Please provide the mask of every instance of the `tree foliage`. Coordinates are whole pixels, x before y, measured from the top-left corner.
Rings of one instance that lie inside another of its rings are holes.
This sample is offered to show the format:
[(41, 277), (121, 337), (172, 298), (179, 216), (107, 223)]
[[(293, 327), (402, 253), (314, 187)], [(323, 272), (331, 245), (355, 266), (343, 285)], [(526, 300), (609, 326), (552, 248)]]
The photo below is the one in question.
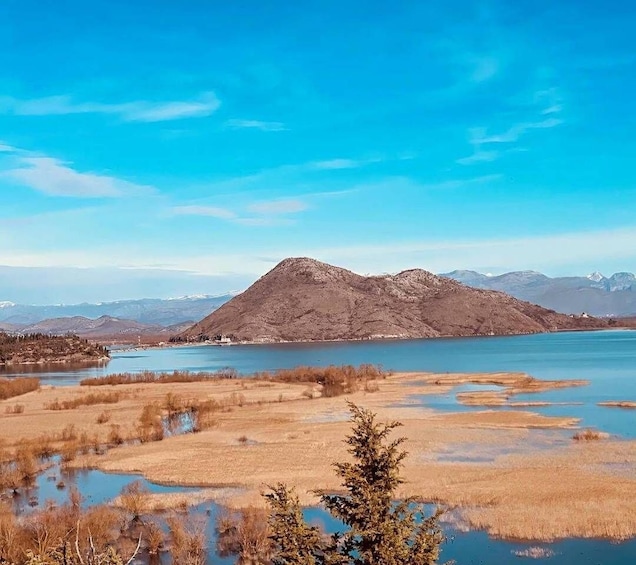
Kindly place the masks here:
[(317, 528), (308, 526), (304, 521), (297, 497), (286, 486), (279, 484), (267, 496), (271, 509), (270, 524), (275, 552), (274, 565), (431, 565), (438, 562), (440, 545), (443, 538), (438, 522), (439, 512), (427, 516), (423, 507), (412, 499), (396, 501), (397, 490), (402, 481), (400, 471), (406, 452), (401, 449), (404, 438), (390, 440), (391, 433), (402, 424), (398, 422), (381, 423), (376, 420), (376, 414), (350, 403), (353, 427), (352, 432), (345, 440), (352, 458), (351, 462), (334, 463), (335, 472), (342, 480), (343, 494), (319, 493), (323, 504), (332, 516), (341, 521), (348, 529), (325, 540)]

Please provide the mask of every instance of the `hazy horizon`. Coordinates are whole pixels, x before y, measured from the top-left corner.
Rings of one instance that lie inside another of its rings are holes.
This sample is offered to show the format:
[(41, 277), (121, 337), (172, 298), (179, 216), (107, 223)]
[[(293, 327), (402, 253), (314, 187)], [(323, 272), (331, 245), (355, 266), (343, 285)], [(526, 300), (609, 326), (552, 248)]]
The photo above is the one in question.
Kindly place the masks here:
[[(41, 306), (62, 304), (66, 305), (146, 299), (166, 299), (200, 295), (224, 295), (243, 291), (270, 269), (252, 277), (208, 276), (179, 272), (127, 269), (89, 269), (67, 268), (44, 269), (40, 268), (16, 268), (0, 266), (0, 302), (11, 302), (16, 304)], [(560, 275), (543, 274), (551, 277), (562, 276), (585, 277), (596, 271), (585, 273), (568, 273)], [(498, 276), (510, 272), (475, 271), (485, 275)], [(362, 275), (380, 275), (387, 271), (363, 272), (353, 270)], [(600, 272), (607, 277), (622, 271)], [(459, 268), (437, 273), (442, 274), (464, 269)], [(425, 268), (416, 265), (410, 268)], [(226, 286), (233, 282), (235, 286)]]

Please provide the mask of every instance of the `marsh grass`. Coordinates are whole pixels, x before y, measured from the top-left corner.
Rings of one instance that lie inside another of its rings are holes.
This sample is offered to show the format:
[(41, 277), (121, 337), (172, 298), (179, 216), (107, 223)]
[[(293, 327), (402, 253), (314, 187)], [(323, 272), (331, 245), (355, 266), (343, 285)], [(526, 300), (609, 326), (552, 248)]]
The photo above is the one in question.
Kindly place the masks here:
[(83, 406), (90, 406), (100, 404), (114, 404), (119, 402), (122, 397), (119, 392), (109, 392), (107, 393), (93, 393), (69, 400), (60, 401), (57, 399), (44, 405), (44, 409), (57, 411), (64, 410), (73, 410)]
[(16, 404), (9, 406), (6, 407), (5, 412), (7, 414), (21, 414), (24, 412), (25, 406), (22, 404), (16, 403)]
[(353, 393), (362, 388), (371, 393), (377, 384), (377, 380), (386, 378), (387, 374), (380, 366), (369, 364), (362, 364), (357, 367), (350, 365), (319, 367), (301, 366), (290, 369), (281, 369), (274, 372), (260, 372), (254, 374), (254, 378), (271, 382), (290, 383), (309, 383), (321, 385), (322, 397), (330, 398)]
[(572, 436), (572, 440), (579, 441), (595, 441), (608, 438), (609, 434), (588, 428), (577, 432)]
[(100, 386), (115, 385), (138, 384), (159, 384), (182, 383), (189, 383), (213, 380), (235, 379), (238, 374), (234, 369), (229, 368), (225, 368), (215, 372), (200, 372), (178, 371), (160, 373), (156, 373), (151, 371), (145, 371), (138, 373), (119, 373), (101, 377), (93, 377), (84, 379), (80, 381), (80, 386)]
[(6, 400), (13, 397), (20, 396), (39, 389), (40, 385), (40, 379), (29, 377), (22, 377), (18, 378), (0, 378), (0, 400)]

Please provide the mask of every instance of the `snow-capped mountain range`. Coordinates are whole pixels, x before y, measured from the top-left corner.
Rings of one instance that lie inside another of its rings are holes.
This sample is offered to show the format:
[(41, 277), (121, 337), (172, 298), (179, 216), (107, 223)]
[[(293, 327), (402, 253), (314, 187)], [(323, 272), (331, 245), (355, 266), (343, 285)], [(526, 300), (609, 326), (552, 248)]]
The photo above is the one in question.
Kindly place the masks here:
[(443, 275), (473, 287), (501, 291), (520, 299), (565, 313), (574, 314), (586, 313), (598, 316), (629, 316), (636, 315), (636, 276), (629, 272), (620, 272), (607, 277), (599, 272), (594, 272), (586, 276), (560, 277), (552, 278), (535, 271), (523, 271), (511, 272), (496, 276), (482, 274), (475, 271), (457, 270)]

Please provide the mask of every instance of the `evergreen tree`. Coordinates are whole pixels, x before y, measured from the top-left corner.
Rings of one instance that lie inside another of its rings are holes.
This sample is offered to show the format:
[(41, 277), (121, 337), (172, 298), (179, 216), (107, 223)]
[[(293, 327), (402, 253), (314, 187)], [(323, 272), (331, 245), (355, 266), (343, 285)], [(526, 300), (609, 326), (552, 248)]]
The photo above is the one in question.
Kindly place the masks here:
[(438, 524), (439, 511), (427, 517), (422, 506), (411, 499), (395, 502), (397, 489), (402, 482), (400, 471), (406, 452), (400, 450), (404, 437), (389, 441), (390, 433), (402, 424), (398, 422), (378, 423), (375, 414), (350, 403), (349, 407), (352, 414), (353, 430), (346, 440), (353, 462), (335, 463), (334, 467), (338, 476), (342, 478), (343, 496), (320, 493), (322, 502), (332, 516), (342, 521), (350, 529), (342, 534), (337, 534), (327, 541), (319, 537), (317, 530), (304, 524), (297, 498), (284, 485), (278, 485), (268, 497), (272, 510), (270, 524), (274, 533), (272, 538), (280, 559), (273, 562), (278, 565), (431, 565), (437, 562), (443, 537)]

